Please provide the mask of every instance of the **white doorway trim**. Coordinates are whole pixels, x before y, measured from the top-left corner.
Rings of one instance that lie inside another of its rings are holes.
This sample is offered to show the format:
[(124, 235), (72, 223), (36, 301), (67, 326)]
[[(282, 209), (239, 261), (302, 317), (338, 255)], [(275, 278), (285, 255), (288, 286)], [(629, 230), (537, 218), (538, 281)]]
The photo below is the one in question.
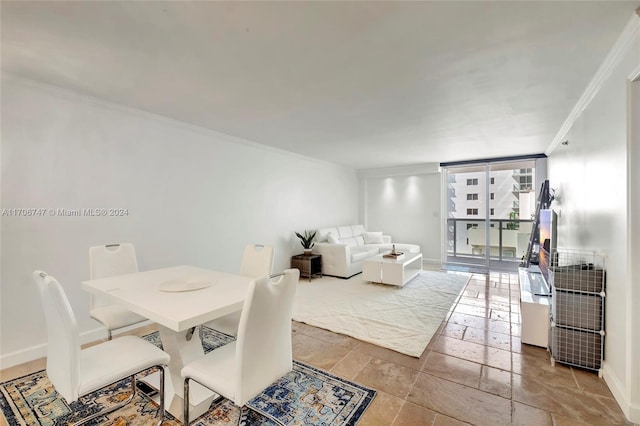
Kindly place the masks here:
[(626, 368), (629, 373), (629, 379), (626, 384), (626, 398), (629, 404), (627, 416), (633, 423), (640, 423), (640, 366), (637, 362), (640, 357), (640, 265), (636, 259), (640, 259), (640, 206), (640, 170), (637, 165), (640, 164), (640, 64), (628, 77), (627, 92), (627, 119), (628, 127), (627, 150), (627, 228), (629, 237), (627, 251), (628, 256), (627, 267), (628, 282), (626, 299), (627, 325), (627, 339)]

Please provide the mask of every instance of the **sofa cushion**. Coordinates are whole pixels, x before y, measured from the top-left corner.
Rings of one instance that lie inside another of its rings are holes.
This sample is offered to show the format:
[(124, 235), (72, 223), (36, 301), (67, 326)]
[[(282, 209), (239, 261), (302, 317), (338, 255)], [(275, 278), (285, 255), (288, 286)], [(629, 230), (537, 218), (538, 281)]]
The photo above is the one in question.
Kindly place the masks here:
[(375, 255), (379, 253), (377, 248), (356, 247), (351, 250), (351, 262), (358, 262)]
[(352, 226), (339, 226), (338, 229), (338, 233), (340, 240), (344, 239), (349, 238), (354, 236)]
[(316, 241), (321, 242), (328, 241), (328, 234), (332, 233), (338, 237), (338, 239), (346, 238), (355, 237), (362, 235), (365, 231), (364, 225), (359, 224), (357, 225), (353, 225), (334, 227), (327, 227), (318, 229), (316, 235)]
[[(412, 244), (395, 244), (396, 251), (407, 253), (420, 253), (420, 246)], [(390, 252), (393, 248), (393, 244), (388, 243), (384, 244), (377, 244), (373, 245), (379, 249), (380, 253)]]
[(337, 243), (344, 244), (346, 244), (352, 247), (361, 246), (362, 246), (366, 243), (364, 243), (364, 239), (361, 235), (356, 237), (342, 238), (338, 240), (337, 239)]
[(367, 244), (372, 244), (383, 243), (384, 241), (383, 242), (382, 232), (365, 232), (363, 233), (364, 243)]
[(331, 233), (328, 233), (327, 237), (326, 237), (328, 242), (334, 244), (340, 243), (339, 242), (339, 240), (336, 233), (335, 235), (333, 232), (329, 232)]
[(357, 225), (353, 225), (352, 227), (352, 231), (354, 236), (358, 236), (364, 234), (365, 230), (364, 225), (359, 224)]
[(332, 233), (338, 237), (339, 237), (339, 235), (337, 227), (327, 227), (325, 228), (319, 228), (317, 231), (316, 237), (316, 241), (320, 242), (327, 241), (328, 233)]
[(351, 247), (356, 247), (359, 245), (358, 242), (357, 238), (353, 237), (348, 237), (350, 238), (340, 238), (339, 241), (340, 244), (345, 244)]

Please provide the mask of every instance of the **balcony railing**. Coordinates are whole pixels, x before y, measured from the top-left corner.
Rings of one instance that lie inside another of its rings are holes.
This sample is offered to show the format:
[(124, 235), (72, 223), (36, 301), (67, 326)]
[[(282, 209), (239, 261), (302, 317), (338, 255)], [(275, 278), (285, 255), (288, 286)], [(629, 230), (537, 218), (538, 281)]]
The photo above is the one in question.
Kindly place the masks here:
[[(530, 235), (532, 221), (523, 219), (490, 219), (489, 224), (489, 257), (493, 260), (507, 260), (519, 261), (526, 252)], [(486, 245), (487, 232), (485, 219), (469, 219), (447, 218), (447, 240), (448, 244), (447, 251), (448, 256), (478, 258), (486, 258)]]

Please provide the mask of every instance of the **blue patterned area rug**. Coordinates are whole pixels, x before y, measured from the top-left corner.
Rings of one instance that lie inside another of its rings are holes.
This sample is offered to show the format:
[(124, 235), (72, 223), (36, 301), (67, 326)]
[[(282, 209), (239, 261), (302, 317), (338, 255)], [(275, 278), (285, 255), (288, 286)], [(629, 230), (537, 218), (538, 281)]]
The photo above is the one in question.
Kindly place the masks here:
[[(285, 425), (315, 425), (348, 426), (356, 424), (376, 395), (374, 390), (336, 377), (319, 369), (294, 361), (293, 371), (284, 376), (248, 403), (251, 408), (247, 425), (277, 425), (274, 419)], [(103, 408), (127, 398), (130, 384), (128, 379), (92, 393), (69, 405), (54, 389), (44, 370), (0, 384), (0, 409), (8, 425), (49, 426), (69, 424)], [(110, 415), (86, 424), (93, 425), (121, 426), (130, 425), (154, 425), (158, 406), (144, 393), (144, 389), (139, 387), (140, 391), (131, 403)], [(224, 426), (236, 424), (240, 413), (240, 409), (227, 400), (211, 406), (209, 411), (191, 423), (198, 426)], [(206, 352), (231, 342), (235, 338), (205, 327), (203, 346)], [(182, 424), (168, 413), (164, 426), (176, 426)], [(161, 347), (159, 336), (156, 332), (143, 337)]]

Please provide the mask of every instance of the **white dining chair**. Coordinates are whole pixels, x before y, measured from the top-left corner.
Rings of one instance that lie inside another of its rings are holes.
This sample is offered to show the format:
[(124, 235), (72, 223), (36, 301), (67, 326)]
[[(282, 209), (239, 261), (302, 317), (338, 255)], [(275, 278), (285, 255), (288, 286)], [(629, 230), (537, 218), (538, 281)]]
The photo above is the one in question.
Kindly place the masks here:
[[(138, 272), (138, 267), (135, 249), (132, 243), (102, 245), (90, 247), (89, 251), (90, 267), (90, 279), (97, 279), (119, 275)], [(112, 340), (112, 332), (118, 329), (136, 324), (146, 320), (147, 319), (128, 310), (120, 305), (111, 303), (91, 294), (90, 296), (90, 317), (98, 321), (107, 329), (108, 335), (108, 340)]]
[(267, 276), (271, 274), (274, 258), (274, 247), (254, 244), (250, 244), (245, 246), (241, 263), (240, 274), (251, 277), (256, 278)]
[[(243, 254), (240, 272), (241, 275), (248, 276), (254, 278), (260, 278), (271, 274), (274, 256), (274, 251), (273, 247), (269, 246), (250, 244), (245, 247)], [(237, 311), (204, 324), (208, 327), (234, 337), (237, 335), (238, 327), (241, 313), (241, 309)], [(201, 332), (201, 341), (203, 336)]]
[(228, 399), (241, 408), (240, 419), (244, 417), (246, 403), (278, 379), (292, 370), (292, 352), (291, 323), (293, 302), (299, 278), (299, 269), (289, 269), (273, 277), (265, 277), (251, 281), (243, 307), (236, 341), (216, 349), (204, 356), (186, 365), (181, 372), (184, 383), (184, 424), (189, 425), (189, 381), (195, 381)]
[(170, 361), (170, 356), (154, 345), (138, 337), (127, 336), (99, 344), (86, 349), (81, 349), (77, 322), (64, 290), (57, 280), (41, 271), (34, 271), (33, 276), (38, 288), (45, 316), (48, 337), (47, 352), (47, 365), (46, 369), (49, 380), (59, 394), (69, 403), (75, 401), (80, 397), (129, 377), (131, 378), (131, 394), (128, 399), (78, 421), (76, 425), (82, 424), (117, 410), (130, 402), (136, 395), (135, 374), (154, 368), (160, 371), (159, 426), (165, 417), (164, 400), (164, 369)]

